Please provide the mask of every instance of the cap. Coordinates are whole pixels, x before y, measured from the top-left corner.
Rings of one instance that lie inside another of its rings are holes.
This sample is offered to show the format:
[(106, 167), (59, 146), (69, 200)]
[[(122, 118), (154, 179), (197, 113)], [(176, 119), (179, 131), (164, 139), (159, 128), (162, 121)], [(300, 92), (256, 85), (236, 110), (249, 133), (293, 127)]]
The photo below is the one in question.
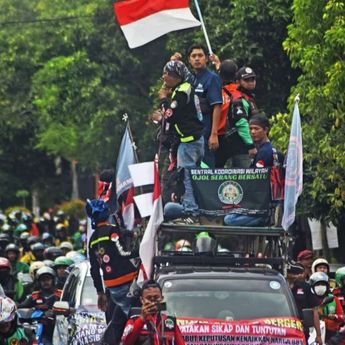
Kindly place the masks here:
[(313, 252), (310, 250), (307, 249), (302, 251), (298, 254), (297, 258), (300, 262), (300, 260), (312, 259), (313, 257)]
[(238, 71), (236, 75), (236, 79), (238, 80), (252, 78), (252, 77), (256, 77), (256, 75), (252, 68), (248, 67), (241, 67)]

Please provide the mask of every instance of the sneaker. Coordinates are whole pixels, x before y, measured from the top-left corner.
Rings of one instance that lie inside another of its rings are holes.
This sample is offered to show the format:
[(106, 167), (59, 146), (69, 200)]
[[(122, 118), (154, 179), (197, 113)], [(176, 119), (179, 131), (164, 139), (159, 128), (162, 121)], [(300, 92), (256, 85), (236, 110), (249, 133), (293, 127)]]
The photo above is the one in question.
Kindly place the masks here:
[(186, 216), (179, 218), (173, 220), (172, 222), (175, 224), (182, 224), (189, 225), (200, 224), (199, 217), (193, 216), (187, 216), (186, 214)]

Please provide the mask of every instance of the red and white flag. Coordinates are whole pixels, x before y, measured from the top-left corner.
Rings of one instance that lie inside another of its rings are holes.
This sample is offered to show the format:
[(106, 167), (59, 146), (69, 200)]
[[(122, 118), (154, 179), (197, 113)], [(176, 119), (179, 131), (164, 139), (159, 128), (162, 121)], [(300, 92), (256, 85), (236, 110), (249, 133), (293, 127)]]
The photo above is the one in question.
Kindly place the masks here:
[(130, 48), (135, 48), (143, 45), (159, 37), (172, 31), (180, 30), (198, 26), (202, 24), (192, 15), (189, 6), (189, 0), (128, 0), (114, 3), (114, 10), (119, 24), (124, 34)]
[(146, 278), (151, 276), (152, 270), (152, 261), (154, 256), (155, 250), (155, 239), (157, 231), (160, 225), (164, 221), (163, 214), (163, 208), (160, 185), (158, 170), (156, 162), (154, 165), (154, 181), (153, 204), (153, 210), (150, 218), (146, 228), (144, 234), (143, 238), (140, 244), (139, 252), (142, 263), (142, 267), (138, 277), (138, 282), (142, 282)]

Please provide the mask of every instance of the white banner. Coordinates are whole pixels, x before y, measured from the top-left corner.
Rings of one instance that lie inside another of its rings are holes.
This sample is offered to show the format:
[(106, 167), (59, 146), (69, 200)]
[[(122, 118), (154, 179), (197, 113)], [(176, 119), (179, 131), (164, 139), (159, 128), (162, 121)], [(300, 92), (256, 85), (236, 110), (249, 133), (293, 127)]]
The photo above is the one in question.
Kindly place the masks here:
[(149, 216), (151, 216), (153, 208), (153, 193), (146, 193), (136, 196), (134, 196), (134, 200), (136, 204), (142, 218)]
[(147, 185), (154, 184), (154, 163), (152, 162), (143, 162), (145, 163), (132, 164), (128, 166), (129, 170), (131, 176), (133, 181), (134, 187), (137, 187)]
[(311, 232), (312, 244), (313, 250), (320, 250), (323, 248), (322, 244), (322, 240), (321, 223), (317, 220), (308, 218), (308, 222), (310, 227)]
[(328, 246), (330, 249), (334, 248), (338, 248), (339, 246), (337, 230), (333, 223), (330, 223), (327, 229), (326, 233)]

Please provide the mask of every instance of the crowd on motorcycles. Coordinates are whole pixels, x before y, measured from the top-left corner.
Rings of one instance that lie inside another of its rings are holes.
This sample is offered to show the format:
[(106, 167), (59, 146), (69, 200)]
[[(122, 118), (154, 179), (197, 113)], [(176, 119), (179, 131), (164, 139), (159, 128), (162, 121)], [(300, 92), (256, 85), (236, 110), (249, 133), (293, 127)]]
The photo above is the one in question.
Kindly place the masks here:
[[(63, 287), (68, 275), (68, 267), (85, 259), (86, 237), (86, 221), (66, 216), (62, 210), (45, 212), (40, 219), (26, 212), (17, 210), (12, 212), (7, 216), (0, 211), (0, 345), (30, 344), (35, 340), (39, 343), (51, 345), (55, 321), (52, 310), (54, 302), (60, 300)], [(30, 323), (39, 319), (40, 332), (34, 328), (30, 325), (27, 329), (23, 327), (24, 321)]]
[[(325, 338), (328, 345), (338, 345), (345, 344), (345, 266), (338, 268), (335, 274), (335, 286), (330, 278), (330, 266), (327, 260), (323, 258), (314, 258), (312, 251), (306, 249), (300, 252), (297, 258), (297, 262), (291, 262), (287, 271), (287, 279), (298, 309), (300, 318), (303, 320), (303, 309), (308, 308), (314, 309), (314, 326), (316, 330), (316, 337), (315, 342), (318, 344), (323, 344), (321, 337), (320, 324), (320, 320), (324, 321), (326, 330)], [(307, 328), (305, 332), (307, 340), (309, 335), (309, 331)]]

